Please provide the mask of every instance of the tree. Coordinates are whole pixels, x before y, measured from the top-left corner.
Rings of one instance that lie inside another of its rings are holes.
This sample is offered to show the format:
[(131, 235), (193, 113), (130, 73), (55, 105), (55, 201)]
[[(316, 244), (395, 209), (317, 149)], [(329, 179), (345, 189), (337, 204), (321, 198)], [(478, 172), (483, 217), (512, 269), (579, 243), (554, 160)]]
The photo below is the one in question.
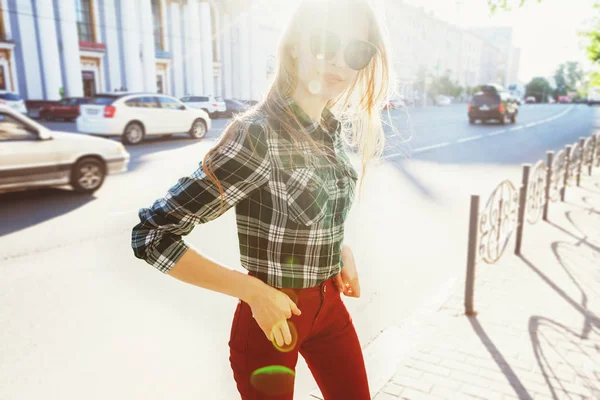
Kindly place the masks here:
[(556, 84), (556, 88), (553, 92), (555, 96), (567, 95), (568, 94), (577, 91), (584, 77), (584, 74), (578, 62), (571, 61), (559, 65), (553, 77), (554, 77)]
[[(513, 6), (521, 7), (529, 0), (488, 0), (488, 5), (492, 13), (498, 10), (502, 10), (509, 11), (511, 10)], [(537, 0), (538, 4), (542, 0)], [(533, 1), (535, 0), (530, 0)]]
[(547, 96), (551, 93), (551, 88), (550, 84), (546, 78), (542, 77), (535, 77), (527, 84), (526, 89), (526, 96), (534, 96), (537, 102), (542, 102), (546, 101)]
[(440, 77), (433, 79), (431, 84), (428, 88), (428, 94), (433, 97), (434, 97), (440, 94), (455, 97), (459, 97), (463, 90), (458, 83), (451, 80), (450, 73), (446, 71), (446, 74)]

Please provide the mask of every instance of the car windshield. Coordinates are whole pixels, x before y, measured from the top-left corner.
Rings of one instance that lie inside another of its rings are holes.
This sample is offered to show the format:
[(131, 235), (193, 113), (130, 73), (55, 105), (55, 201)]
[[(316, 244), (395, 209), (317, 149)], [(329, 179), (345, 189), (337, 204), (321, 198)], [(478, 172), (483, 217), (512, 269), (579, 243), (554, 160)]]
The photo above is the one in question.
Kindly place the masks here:
[(16, 101), (21, 100), (21, 98), (18, 94), (12, 93), (1, 93), (0, 95), (0, 99), (12, 101)]
[(114, 96), (96, 96), (90, 100), (88, 104), (103, 105), (109, 105), (116, 101), (118, 97)]

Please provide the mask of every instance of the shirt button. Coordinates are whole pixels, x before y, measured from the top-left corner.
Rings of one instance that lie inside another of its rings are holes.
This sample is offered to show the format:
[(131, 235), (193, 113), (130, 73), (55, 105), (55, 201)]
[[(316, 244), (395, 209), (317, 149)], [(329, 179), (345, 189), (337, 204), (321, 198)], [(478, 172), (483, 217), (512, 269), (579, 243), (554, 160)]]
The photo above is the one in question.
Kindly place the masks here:
[(340, 215), (336, 215), (334, 219), (335, 222), (339, 224), (340, 223), (342, 222), (342, 217)]
[(344, 186), (344, 180), (341, 179), (337, 181), (337, 185), (339, 188), (343, 188)]
[(326, 288), (328, 287), (324, 286), (323, 288), (323, 292), (326, 292)]

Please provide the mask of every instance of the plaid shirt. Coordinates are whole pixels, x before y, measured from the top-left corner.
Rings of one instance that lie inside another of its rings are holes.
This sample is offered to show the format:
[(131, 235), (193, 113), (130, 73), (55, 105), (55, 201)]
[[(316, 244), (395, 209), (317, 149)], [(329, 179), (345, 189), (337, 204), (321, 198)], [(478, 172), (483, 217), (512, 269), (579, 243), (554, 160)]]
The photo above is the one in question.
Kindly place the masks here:
[(354, 197), (357, 175), (346, 154), (340, 132), (340, 124), (328, 109), (324, 110), (321, 124), (311, 119), (291, 100), (287, 105), (300, 122), (299, 130), (314, 139), (334, 156), (333, 161), (311, 149), (306, 142), (293, 143), (275, 121), (270, 121), (263, 117), (256, 117), (230, 139), (219, 144), (219, 150), (213, 158), (214, 171), (225, 193), (225, 203), (222, 207), (218, 188), (205, 174), (202, 165), (191, 175), (180, 179), (163, 198), (156, 200), (152, 206), (139, 211), (140, 222), (132, 229), (132, 246), (136, 257), (143, 259), (161, 271), (167, 273), (189, 247), (181, 238), (190, 233), (194, 226), (214, 219), (235, 205), (241, 263), (253, 276), (276, 288), (305, 288), (315, 286), (339, 273), (341, 268), (341, 249), (344, 237), (344, 222)]

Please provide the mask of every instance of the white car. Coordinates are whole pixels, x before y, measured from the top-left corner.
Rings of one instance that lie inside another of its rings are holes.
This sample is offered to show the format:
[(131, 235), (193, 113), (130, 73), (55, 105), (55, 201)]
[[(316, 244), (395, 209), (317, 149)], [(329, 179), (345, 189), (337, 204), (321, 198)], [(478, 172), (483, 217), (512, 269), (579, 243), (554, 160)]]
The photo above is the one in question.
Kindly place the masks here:
[(226, 104), (224, 100), (219, 96), (186, 96), (181, 99), (181, 101), (193, 108), (201, 109), (208, 113), (211, 116), (220, 114), (225, 113), (226, 109)]
[(589, 106), (592, 106), (596, 104), (600, 104), (600, 87), (591, 87), (588, 92), (587, 102)]
[(27, 114), (27, 109), (25, 104), (23, 100), (20, 95), (9, 91), (4, 90), (0, 90), (0, 105), (5, 105), (22, 114)]
[(211, 127), (211, 120), (207, 113), (202, 110), (189, 107), (171, 96), (150, 93), (126, 94), (119, 94), (109, 93), (95, 96), (89, 103), (80, 106), (80, 115), (75, 122), (79, 132), (104, 136), (119, 136), (124, 144), (139, 144), (147, 136), (155, 135), (159, 136), (180, 133), (188, 133), (192, 138), (201, 139)]
[(447, 106), (451, 104), (451, 100), (450, 97), (443, 95), (439, 95), (435, 97), (435, 101), (436, 105), (441, 106)]
[(10, 191), (49, 186), (71, 185), (77, 192), (92, 193), (102, 186), (106, 175), (126, 171), (130, 157), (122, 144), (109, 140), (77, 134), (52, 131), (14, 110), (5, 106), (0, 106), (0, 193)]

